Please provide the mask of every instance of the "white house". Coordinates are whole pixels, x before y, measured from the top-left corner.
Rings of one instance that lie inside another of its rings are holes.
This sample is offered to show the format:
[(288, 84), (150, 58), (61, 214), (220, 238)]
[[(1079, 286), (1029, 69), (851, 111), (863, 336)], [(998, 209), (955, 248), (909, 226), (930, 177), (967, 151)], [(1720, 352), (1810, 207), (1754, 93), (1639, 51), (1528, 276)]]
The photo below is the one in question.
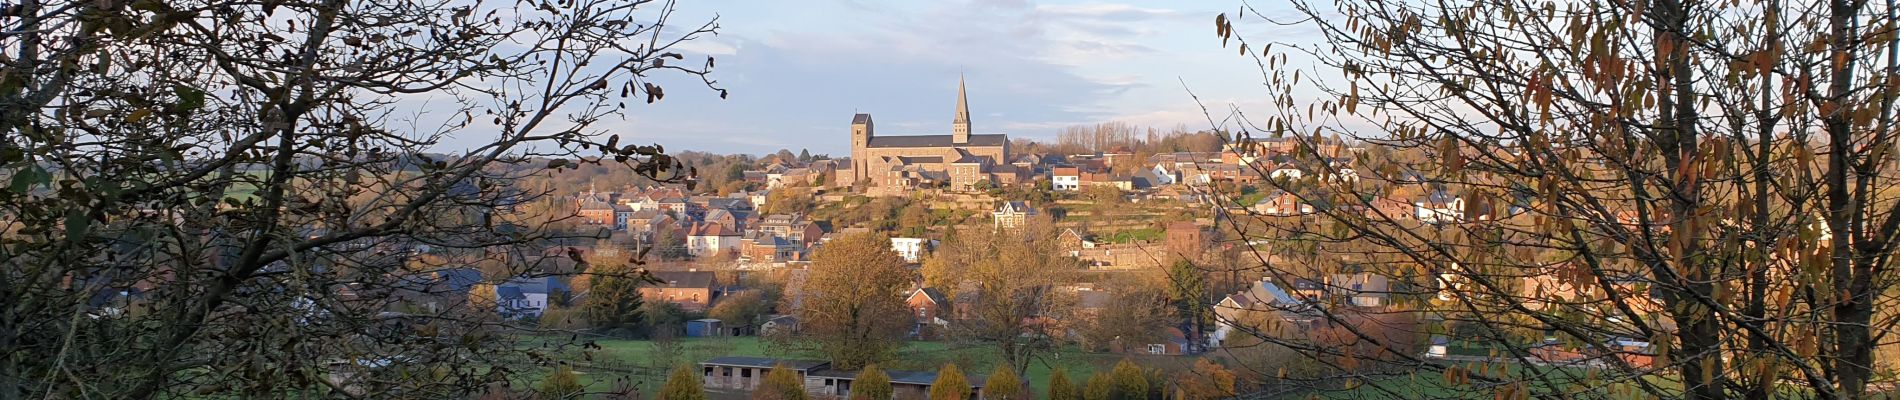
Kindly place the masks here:
[(1170, 172), (1163, 163), (1158, 163), (1151, 169), (1156, 180), (1152, 182), (1155, 186), (1170, 185), (1175, 183), (1179, 179), (1174, 172)]
[(740, 246), (741, 232), (716, 223), (702, 223), (694, 226), (690, 229), (687, 238), (687, 249), (689, 254), (695, 257), (705, 257), (712, 256), (727, 252), (736, 252)]
[(1435, 191), (1427, 196), (1424, 201), (1415, 202), (1417, 217), (1420, 221), (1433, 224), (1462, 222), (1464, 215), (1465, 201), (1461, 198), (1442, 191)]
[(541, 278), (522, 278), (509, 281), (495, 287), (498, 312), (505, 318), (520, 318), (538, 316), (549, 307), (550, 297), (567, 291), (565, 284), (553, 277), (543, 277)]
[(919, 261), (924, 254), (928, 251), (931, 244), (930, 240), (922, 238), (908, 238), (896, 237), (890, 239), (892, 249), (900, 255), (908, 262), (914, 263)]
[(1052, 169), (1050, 173), (1051, 179), (1052, 189), (1058, 191), (1071, 191), (1078, 190), (1081, 186), (1081, 173), (1079, 168), (1075, 167), (1058, 167)]
[(1269, 173), (1269, 178), (1276, 180), (1284, 179), (1289, 180), (1298, 180), (1304, 176), (1305, 171), (1290, 163), (1282, 163)]

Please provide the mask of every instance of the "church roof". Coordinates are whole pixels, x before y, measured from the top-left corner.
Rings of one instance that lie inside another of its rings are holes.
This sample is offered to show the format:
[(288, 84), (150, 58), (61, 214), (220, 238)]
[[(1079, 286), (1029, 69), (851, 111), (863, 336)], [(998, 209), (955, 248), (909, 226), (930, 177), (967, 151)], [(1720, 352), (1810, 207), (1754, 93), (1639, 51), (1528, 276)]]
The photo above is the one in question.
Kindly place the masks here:
[[(916, 135), (912, 136), (879, 136), (870, 138), (867, 147), (874, 148), (912, 148), (935, 147), (949, 147), (956, 146), (953, 135)], [(1004, 146), (1008, 139), (1006, 134), (971, 134), (968, 143), (962, 146), (980, 147)]]
[(871, 119), (871, 115), (866, 113), (859, 113), (854, 115), (852, 124), (865, 124), (870, 123)]

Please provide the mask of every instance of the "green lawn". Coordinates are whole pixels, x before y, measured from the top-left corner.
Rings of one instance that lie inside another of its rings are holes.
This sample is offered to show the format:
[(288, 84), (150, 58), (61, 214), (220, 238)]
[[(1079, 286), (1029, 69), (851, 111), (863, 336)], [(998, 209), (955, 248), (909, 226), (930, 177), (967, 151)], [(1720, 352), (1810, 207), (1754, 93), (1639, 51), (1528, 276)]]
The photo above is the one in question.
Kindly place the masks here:
[[(823, 359), (818, 355), (797, 353), (753, 337), (729, 338), (690, 338), (677, 340), (671, 349), (647, 340), (595, 340), (599, 348), (592, 351), (592, 360), (584, 360), (585, 350), (578, 348), (563, 348), (551, 351), (558, 358), (606, 368), (580, 368), (584, 383), (590, 384), (590, 390), (607, 390), (615, 379), (623, 376), (637, 381), (645, 393), (656, 389), (664, 379), (665, 373), (660, 367), (671, 357), (673, 362), (690, 364), (721, 356), (745, 356), (802, 359)], [(887, 369), (904, 370), (922, 370), (935, 369), (947, 363), (955, 363), (969, 375), (987, 375), (999, 362), (1000, 352), (995, 346), (916, 341), (907, 343), (895, 359), (882, 366)], [(1045, 391), (1053, 369), (1065, 369), (1073, 382), (1081, 383), (1093, 372), (1109, 370), (1123, 355), (1084, 352), (1072, 346), (1059, 351), (1047, 353), (1031, 363), (1026, 374), (1038, 396)], [(1144, 366), (1159, 367), (1171, 363), (1190, 364), (1194, 358), (1153, 356), (1139, 360)], [(525, 343), (537, 344), (554, 342), (530, 337)]]

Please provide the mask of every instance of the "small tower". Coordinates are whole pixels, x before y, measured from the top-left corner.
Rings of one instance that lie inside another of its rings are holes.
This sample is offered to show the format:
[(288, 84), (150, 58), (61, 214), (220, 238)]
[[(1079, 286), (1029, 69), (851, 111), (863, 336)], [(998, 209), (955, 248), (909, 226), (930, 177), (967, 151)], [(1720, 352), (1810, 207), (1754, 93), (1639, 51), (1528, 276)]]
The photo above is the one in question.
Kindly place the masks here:
[(870, 172), (868, 170), (869, 160), (868, 153), (869, 143), (874, 136), (874, 125), (870, 114), (861, 113), (855, 115), (852, 124), (852, 167), (853, 183), (869, 177)]
[(953, 126), (953, 131), (954, 135), (953, 140), (954, 144), (963, 145), (969, 143), (970, 135), (970, 121), (964, 79), (960, 74), (956, 114)]

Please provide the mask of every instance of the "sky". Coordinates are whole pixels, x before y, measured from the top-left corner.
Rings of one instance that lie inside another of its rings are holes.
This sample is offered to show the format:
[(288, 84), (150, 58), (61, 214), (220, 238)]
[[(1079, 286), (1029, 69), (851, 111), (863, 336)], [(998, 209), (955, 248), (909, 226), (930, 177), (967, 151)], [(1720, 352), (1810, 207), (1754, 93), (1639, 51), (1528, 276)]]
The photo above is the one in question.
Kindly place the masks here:
[(1238, 0), (1127, 1), (937, 0), (710, 0), (681, 2), (674, 21), (702, 21), (717, 14), (721, 32), (681, 47), (689, 60), (717, 57), (714, 79), (731, 94), (724, 100), (689, 79), (658, 78), (669, 89), (663, 102), (629, 107), (626, 119), (602, 125), (629, 143), (659, 143), (672, 150), (760, 154), (785, 149), (843, 156), (849, 153), (849, 121), (854, 113), (871, 113), (879, 135), (949, 134), (959, 76), (966, 78), (974, 133), (1003, 133), (1015, 138), (1053, 139), (1061, 127), (1112, 121), (1165, 129), (1184, 124), (1192, 130), (1210, 127), (1207, 118), (1189, 94), (1190, 89), (1212, 109), (1265, 102), (1258, 66), (1223, 45), (1213, 30), (1215, 14), (1237, 12)]

